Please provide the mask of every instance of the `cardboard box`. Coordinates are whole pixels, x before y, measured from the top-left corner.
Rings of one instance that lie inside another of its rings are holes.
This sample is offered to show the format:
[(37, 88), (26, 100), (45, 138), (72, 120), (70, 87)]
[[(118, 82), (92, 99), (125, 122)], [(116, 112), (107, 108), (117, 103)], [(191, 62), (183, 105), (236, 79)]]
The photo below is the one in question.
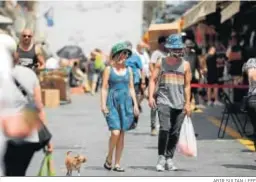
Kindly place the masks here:
[(68, 83), (66, 79), (62, 77), (53, 75), (51, 76), (45, 76), (42, 82), (41, 81), (41, 85), (42, 89), (55, 89), (59, 90), (60, 94), (60, 100), (63, 101), (67, 101), (69, 99), (67, 93), (68, 92), (69, 92), (67, 85)]
[(150, 25), (149, 30), (149, 38), (150, 50), (153, 51), (157, 49), (158, 47), (158, 38), (161, 36), (166, 36), (166, 37), (172, 34), (178, 33), (180, 28), (180, 24), (177, 22), (173, 22), (175, 23), (165, 24), (154, 24)]
[(55, 89), (43, 89), (42, 92), (42, 100), (45, 107), (50, 108), (54, 108), (59, 106), (60, 104), (60, 94), (59, 90)]

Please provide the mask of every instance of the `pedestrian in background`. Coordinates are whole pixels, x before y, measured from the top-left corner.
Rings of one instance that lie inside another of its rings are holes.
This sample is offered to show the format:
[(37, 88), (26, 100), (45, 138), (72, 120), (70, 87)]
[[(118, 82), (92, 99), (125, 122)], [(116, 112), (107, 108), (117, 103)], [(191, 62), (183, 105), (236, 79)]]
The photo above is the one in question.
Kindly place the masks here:
[[(158, 49), (157, 49), (152, 53), (150, 63), (150, 76), (152, 76), (152, 74), (158, 59), (161, 58), (163, 58), (167, 56), (167, 51), (164, 45), (165, 45), (166, 41), (166, 37), (164, 36), (160, 36), (158, 39)], [(156, 120), (157, 110), (155, 108), (151, 108), (150, 114), (151, 128), (151, 134), (152, 136), (156, 136), (157, 135), (156, 124)]]
[(35, 71), (37, 69), (44, 69), (45, 67), (45, 60), (43, 56), (43, 53), (39, 44), (35, 44), (33, 38), (34, 35), (33, 34), (32, 30), (28, 29), (24, 29), (22, 32), (20, 39), (20, 40), (17, 51), (19, 56), (19, 64), (23, 66), (27, 67)]
[[(197, 55), (194, 49), (195, 47), (195, 45), (193, 41), (189, 39), (188, 38), (185, 42), (185, 48), (184, 55), (184, 59), (190, 63), (191, 70), (192, 76), (191, 84), (198, 84), (199, 82), (200, 76), (201, 78), (200, 71), (199, 60)], [(193, 97), (194, 97), (195, 103), (195, 107), (194, 109), (195, 111), (199, 109), (199, 96), (198, 89), (196, 88), (191, 88), (191, 102)]]
[(256, 150), (256, 119), (255, 121), (256, 115), (256, 58), (250, 58), (244, 65), (242, 69), (243, 72), (247, 73), (248, 77), (249, 87), (247, 100), (246, 98), (244, 105), (249, 117), (253, 127), (253, 136), (254, 146)]
[[(217, 86), (219, 84), (218, 77), (217, 60), (216, 50), (215, 46), (210, 46), (208, 50), (207, 59), (206, 57), (207, 71), (207, 83), (212, 85), (216, 85)], [(219, 101), (218, 92), (218, 87), (216, 87), (214, 88), (208, 88), (207, 91), (207, 98), (208, 102), (207, 104), (208, 106), (212, 105), (212, 103), (216, 106), (220, 106), (223, 104)], [(211, 101), (214, 100), (214, 102)], [(213, 94), (212, 92), (213, 90)]]
[[(132, 69), (133, 77), (133, 82), (136, 95), (136, 99), (137, 99), (138, 106), (141, 112), (141, 107), (139, 101), (141, 94), (141, 88), (144, 88), (145, 86), (145, 77), (144, 77), (142, 61), (140, 57), (133, 48), (132, 44), (130, 41), (126, 41), (126, 43), (130, 50), (132, 50), (132, 54), (125, 62), (125, 64), (126, 66), (131, 68)], [(135, 122), (137, 124), (133, 126), (136, 127), (139, 120), (139, 116), (135, 116)]]

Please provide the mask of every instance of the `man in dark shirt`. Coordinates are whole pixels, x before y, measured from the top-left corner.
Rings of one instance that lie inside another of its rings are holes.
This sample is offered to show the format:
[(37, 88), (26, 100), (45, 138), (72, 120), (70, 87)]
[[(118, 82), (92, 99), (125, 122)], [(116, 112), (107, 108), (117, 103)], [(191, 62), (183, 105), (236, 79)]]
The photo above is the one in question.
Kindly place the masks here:
[[(195, 47), (195, 45), (191, 40), (187, 39), (185, 42), (185, 52), (184, 59), (188, 61), (190, 64), (192, 76), (192, 80), (191, 83), (199, 83), (196, 73), (197, 70), (199, 74), (200, 73), (199, 68), (199, 61), (196, 53), (193, 48)], [(192, 88), (191, 91), (191, 101), (192, 99), (192, 94), (194, 95), (195, 103), (195, 110), (197, 110), (199, 105), (199, 98), (198, 89), (196, 88)]]
[(29, 29), (24, 29), (22, 32), (20, 39), (20, 42), (17, 50), (19, 58), (19, 64), (26, 67), (30, 68), (33, 70), (39, 69), (43, 69), (45, 66), (45, 62), (40, 45), (34, 43), (33, 40), (33, 32)]

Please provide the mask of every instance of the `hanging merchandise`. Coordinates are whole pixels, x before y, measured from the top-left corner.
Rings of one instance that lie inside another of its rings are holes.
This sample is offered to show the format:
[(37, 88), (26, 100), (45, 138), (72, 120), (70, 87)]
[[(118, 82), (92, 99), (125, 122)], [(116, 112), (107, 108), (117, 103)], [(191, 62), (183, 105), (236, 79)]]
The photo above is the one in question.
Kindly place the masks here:
[(53, 13), (53, 9), (51, 6), (51, 9), (50, 7), (48, 11), (47, 9), (47, 11), (44, 15), (44, 16), (46, 20), (47, 26), (49, 27), (53, 27), (54, 25), (53, 15), (54, 11)]

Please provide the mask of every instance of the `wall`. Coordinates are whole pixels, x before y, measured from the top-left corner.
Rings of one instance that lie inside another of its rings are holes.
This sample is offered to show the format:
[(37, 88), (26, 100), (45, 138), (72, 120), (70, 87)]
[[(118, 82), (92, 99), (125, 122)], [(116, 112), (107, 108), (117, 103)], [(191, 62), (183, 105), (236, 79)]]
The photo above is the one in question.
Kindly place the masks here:
[[(109, 1), (79, 1), (81, 2), (76, 1), (62, 2), (40, 1), (38, 4), (37, 27), (40, 32), (45, 34), (45, 36), (50, 44), (51, 49), (55, 52), (64, 46), (70, 44), (78, 44), (84, 49), (85, 53), (89, 53), (93, 49), (97, 47), (108, 53), (113, 44), (121, 40), (129, 40), (135, 44), (140, 40), (142, 32), (142, 1), (118, 1), (113, 2)], [(54, 27), (47, 27), (45, 17), (44, 19), (44, 14), (51, 6), (53, 9), (54, 23)]]

